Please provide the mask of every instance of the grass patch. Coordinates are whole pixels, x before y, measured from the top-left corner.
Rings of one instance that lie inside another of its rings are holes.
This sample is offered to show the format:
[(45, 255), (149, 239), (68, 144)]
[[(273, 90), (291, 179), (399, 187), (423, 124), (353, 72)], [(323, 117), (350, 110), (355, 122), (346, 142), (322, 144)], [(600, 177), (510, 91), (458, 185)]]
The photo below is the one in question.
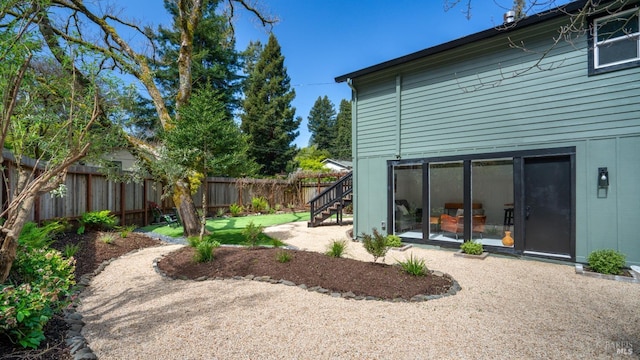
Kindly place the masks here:
[[(223, 244), (246, 245), (246, 237), (242, 234), (242, 230), (253, 221), (254, 224), (266, 227), (276, 225), (293, 222), (304, 221), (309, 221), (309, 212), (293, 213), (252, 216), (221, 218), (208, 219), (206, 225), (207, 230), (212, 232), (211, 238)], [(145, 226), (141, 231), (150, 231), (164, 235), (174, 237), (182, 237), (183, 233), (182, 227), (172, 227), (168, 225), (156, 225)], [(276, 240), (262, 233), (258, 237), (257, 245), (273, 245)]]

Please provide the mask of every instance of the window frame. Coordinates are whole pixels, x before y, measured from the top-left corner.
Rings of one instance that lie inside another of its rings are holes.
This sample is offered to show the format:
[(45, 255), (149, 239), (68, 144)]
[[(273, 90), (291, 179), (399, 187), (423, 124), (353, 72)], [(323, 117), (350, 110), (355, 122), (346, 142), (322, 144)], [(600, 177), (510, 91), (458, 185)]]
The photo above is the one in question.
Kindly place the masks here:
[[(589, 46), (589, 50), (588, 54), (589, 60), (589, 75), (593, 75), (640, 66), (640, 8), (635, 7), (630, 9), (626, 9), (611, 15), (595, 17), (589, 19), (591, 29), (588, 40)], [(638, 31), (630, 35), (625, 35), (614, 38), (598, 41), (598, 24), (612, 18), (613, 18), (635, 13), (638, 23)], [(637, 45), (636, 57), (620, 61), (599, 65), (599, 48), (604, 45), (621, 41), (626, 37), (635, 37)]]

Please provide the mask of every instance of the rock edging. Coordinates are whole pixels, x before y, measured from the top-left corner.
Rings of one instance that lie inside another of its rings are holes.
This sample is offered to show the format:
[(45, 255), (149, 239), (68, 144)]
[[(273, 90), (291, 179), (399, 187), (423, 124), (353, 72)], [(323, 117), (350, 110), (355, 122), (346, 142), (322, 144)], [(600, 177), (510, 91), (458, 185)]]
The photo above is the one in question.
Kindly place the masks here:
[(63, 312), (64, 321), (68, 324), (70, 328), (65, 335), (65, 344), (70, 348), (70, 352), (74, 360), (94, 360), (98, 359), (89, 346), (85, 338), (82, 334), (82, 330), (85, 324), (83, 320), (83, 316), (77, 309), (79, 302), (79, 297), (86, 287), (89, 287), (92, 279), (99, 274), (112, 262), (124, 256), (138, 252), (144, 249), (138, 249), (129, 252), (118, 257), (103, 261), (93, 272), (82, 275), (77, 283), (76, 288), (71, 297), (72, 301), (70, 305)]
[(576, 274), (590, 277), (595, 278), (605, 279), (631, 283), (636, 283), (640, 284), (640, 275), (633, 270), (630, 271), (632, 277), (616, 275), (603, 274), (585, 270), (583, 264), (575, 264), (575, 270)]
[[(445, 277), (452, 281), (452, 285), (446, 293), (435, 295), (424, 295), (420, 294), (414, 296), (410, 299), (399, 298), (389, 299), (385, 299), (372, 296), (359, 296), (350, 291), (342, 293), (338, 292), (333, 292), (328, 289), (317, 286), (309, 287), (305, 284), (296, 284), (288, 280), (282, 279), (274, 279), (269, 276), (257, 276), (251, 275), (227, 277), (218, 277), (210, 278), (203, 276), (195, 279), (192, 281), (219, 280), (256, 281), (295, 287), (312, 292), (328, 295), (332, 297), (353, 300), (368, 300), (392, 302), (419, 302), (437, 299), (457, 294), (461, 289), (459, 283), (448, 274), (437, 271), (431, 271), (431, 275)], [(153, 264), (154, 270), (162, 277), (169, 280), (189, 280), (185, 278), (175, 278), (170, 276), (165, 273), (158, 267), (158, 263), (165, 255), (154, 259)]]

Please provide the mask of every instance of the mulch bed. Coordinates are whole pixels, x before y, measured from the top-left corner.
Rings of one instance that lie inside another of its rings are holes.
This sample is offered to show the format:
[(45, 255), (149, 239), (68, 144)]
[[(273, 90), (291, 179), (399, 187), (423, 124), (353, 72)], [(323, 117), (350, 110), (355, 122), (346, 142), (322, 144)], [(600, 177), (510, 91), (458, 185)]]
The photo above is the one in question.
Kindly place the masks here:
[[(158, 268), (170, 277), (183, 279), (214, 278), (230, 278), (234, 276), (268, 276), (276, 280), (282, 279), (298, 284), (304, 284), (308, 287), (319, 286), (332, 292), (346, 293), (351, 292), (357, 296), (370, 296), (383, 299), (396, 299), (400, 298), (408, 300), (417, 295), (439, 295), (447, 292), (452, 285), (451, 279), (431, 274), (420, 276), (409, 275), (396, 265), (360, 261), (344, 258), (333, 258), (320, 253), (314, 252), (265, 248), (252, 248), (222, 247), (215, 250), (215, 260), (207, 263), (194, 263), (194, 249), (186, 247), (168, 255), (158, 262)], [(276, 260), (278, 252), (287, 251), (292, 255), (289, 262), (282, 263)]]

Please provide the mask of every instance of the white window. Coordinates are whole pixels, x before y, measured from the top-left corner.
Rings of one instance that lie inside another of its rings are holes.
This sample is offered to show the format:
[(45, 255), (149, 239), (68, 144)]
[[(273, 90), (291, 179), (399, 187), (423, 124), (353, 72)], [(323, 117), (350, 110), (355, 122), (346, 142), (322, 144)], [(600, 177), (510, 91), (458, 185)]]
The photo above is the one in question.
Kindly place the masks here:
[(636, 62), (640, 60), (640, 18), (638, 9), (632, 10), (596, 19), (594, 22), (594, 68), (598, 69), (621, 64)]

